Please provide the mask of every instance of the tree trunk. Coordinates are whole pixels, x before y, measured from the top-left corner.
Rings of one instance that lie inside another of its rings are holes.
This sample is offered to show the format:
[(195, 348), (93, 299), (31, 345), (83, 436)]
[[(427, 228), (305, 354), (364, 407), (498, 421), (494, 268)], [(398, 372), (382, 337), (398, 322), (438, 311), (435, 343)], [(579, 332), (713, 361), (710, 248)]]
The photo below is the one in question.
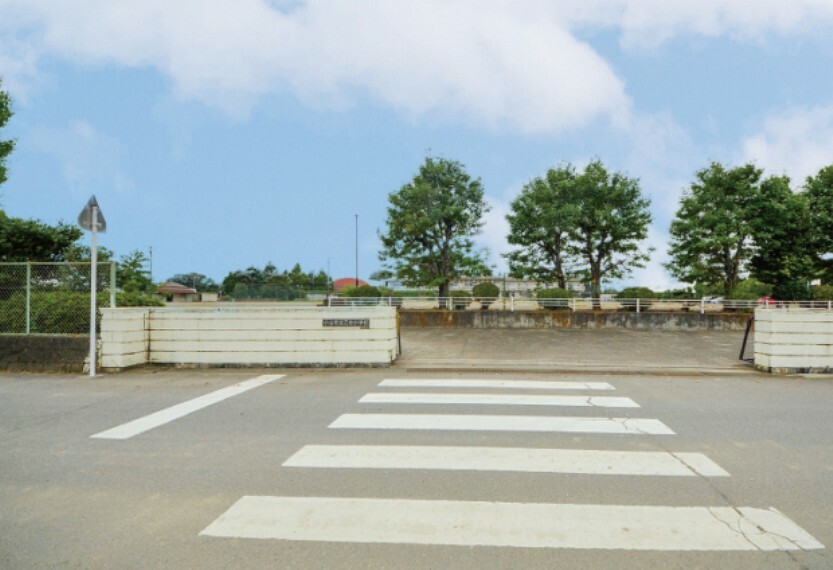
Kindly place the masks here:
[[(448, 280), (442, 282), (439, 286), (438, 294), (440, 298), (445, 298), (449, 297), (450, 283)], [(441, 300), (441, 309), (443, 302)]]
[(595, 268), (591, 268), (591, 276), (592, 280), (591, 287), (591, 293), (593, 300), (593, 310), (601, 310), (600, 295), (601, 297), (601, 269), (597, 267)]

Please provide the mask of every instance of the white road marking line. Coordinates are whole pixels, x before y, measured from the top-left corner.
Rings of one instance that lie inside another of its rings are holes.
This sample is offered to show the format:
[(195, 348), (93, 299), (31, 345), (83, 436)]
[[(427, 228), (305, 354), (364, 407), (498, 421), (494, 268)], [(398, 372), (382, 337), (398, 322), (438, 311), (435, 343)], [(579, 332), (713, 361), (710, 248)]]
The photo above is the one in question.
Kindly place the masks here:
[(127, 439), (165, 424), (216, 403), (265, 384), (284, 377), (286, 375), (263, 375), (204, 395), (173, 406), (91, 436), (91, 438), (110, 439)]
[(683, 453), (626, 451), (478, 447), (426, 446), (306, 445), (282, 464), (286, 467), (395, 469), (424, 469), (586, 474), (654, 476), (728, 476), (730, 475), (702, 453)]
[(426, 387), (449, 388), (482, 388), (550, 390), (616, 390), (611, 384), (604, 382), (541, 381), (497, 380), (474, 379), (386, 379), (379, 383), (379, 387)]
[(660, 421), (652, 419), (579, 417), (481, 415), (398, 414), (343, 414), (328, 427), (340, 429), (381, 429), (498, 431), (597, 433), (618, 434), (674, 435), (673, 431)]
[(334, 542), (592, 549), (679, 551), (760, 551), (820, 549), (825, 547), (779, 511), (745, 507), (685, 507), (506, 503), (463, 501), (344, 498), (244, 496), (199, 534), (204, 536)]
[(545, 406), (595, 407), (639, 408), (640, 406), (628, 397), (580, 396), (513, 394), (420, 393), (403, 393), (370, 393), (361, 398), (358, 403), (430, 404), (514, 405)]

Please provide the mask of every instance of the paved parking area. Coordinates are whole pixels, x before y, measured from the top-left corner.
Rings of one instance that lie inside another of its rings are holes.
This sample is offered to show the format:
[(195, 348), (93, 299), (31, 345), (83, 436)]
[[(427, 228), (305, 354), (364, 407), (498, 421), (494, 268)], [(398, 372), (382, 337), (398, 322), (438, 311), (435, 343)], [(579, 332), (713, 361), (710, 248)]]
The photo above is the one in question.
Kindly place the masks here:
[(158, 370), (89, 377), (0, 375), (0, 567), (66, 567), (219, 568), (238, 567), (333, 568), (544, 567), (827, 568), (833, 566), (829, 545), (833, 545), (833, 415), (833, 381), (772, 376), (686, 377), (627, 374), (424, 373), (402, 370)]

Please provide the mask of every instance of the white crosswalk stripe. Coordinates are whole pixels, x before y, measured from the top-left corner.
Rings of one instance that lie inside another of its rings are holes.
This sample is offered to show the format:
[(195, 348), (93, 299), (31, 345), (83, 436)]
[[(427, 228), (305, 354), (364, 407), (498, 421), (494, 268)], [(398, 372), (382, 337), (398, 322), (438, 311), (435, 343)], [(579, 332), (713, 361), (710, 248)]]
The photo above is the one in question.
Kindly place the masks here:
[[(244, 496), (199, 534), (204, 536), (332, 542), (660, 551), (761, 551), (822, 549), (822, 544), (776, 509), (724, 506), (662, 506), (496, 502), (467, 500), (337, 497)], [(478, 412), (461, 414), (409, 413), (344, 413), (327, 427), (339, 430), (379, 430), (482, 432), (530, 432), (601, 435), (656, 436), (674, 435), (674, 431), (658, 419), (536, 415), (500, 415), (479, 413), (487, 406), (557, 406), (561, 408), (640, 408), (631, 398), (584, 395), (529, 394), (530, 390), (612, 391), (616, 388), (610, 383), (462, 378), (454, 379), (387, 379), (377, 384), (381, 388), (409, 388), (412, 392), (382, 391), (365, 394), (359, 404), (447, 406), (469, 406)], [(731, 476), (704, 454), (687, 452), (482, 446), (482, 435), (476, 445), (305, 445), (282, 464), (283, 468), (463, 471), (479, 472), (694, 478)], [(496, 393), (430, 391), (438, 389), (497, 389)]]
[(674, 507), (516, 503), (457, 501), (313, 497), (269, 497), (245, 496), (199, 534), (209, 536), (244, 538), (366, 543), (391, 543), (566, 548), (586, 549), (746, 551), (793, 550), (822, 548), (821, 544), (778, 511), (740, 507)]
[(331, 468), (418, 469), (496, 471), (617, 475), (665, 476), (728, 476), (729, 474), (701, 453), (683, 453), (632, 451), (513, 448), (441, 446), (327, 445), (307, 445), (282, 464), (289, 467)]
[(672, 435), (675, 433), (659, 420), (651, 419), (590, 417), (577, 417), (486, 415), (414, 414), (343, 414), (328, 427), (338, 429), (386, 429), (419, 430), (549, 432), (612, 434), (645, 435)]
[(611, 384), (604, 382), (539, 381), (505, 380), (471, 379), (386, 379), (379, 383), (379, 387), (438, 388), (485, 388), (531, 390), (616, 390)]
[(598, 407), (639, 408), (638, 404), (629, 398), (621, 397), (530, 395), (498, 394), (417, 393), (371, 393), (362, 397), (358, 402), (363, 403), (422, 404), (438, 404), (503, 405), (583, 407)]

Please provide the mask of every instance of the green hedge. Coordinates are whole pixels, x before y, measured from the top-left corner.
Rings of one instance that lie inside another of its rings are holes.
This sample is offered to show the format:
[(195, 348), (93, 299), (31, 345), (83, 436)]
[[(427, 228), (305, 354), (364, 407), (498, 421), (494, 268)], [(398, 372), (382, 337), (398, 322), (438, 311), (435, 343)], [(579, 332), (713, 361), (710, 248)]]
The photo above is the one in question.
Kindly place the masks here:
[(542, 289), (537, 292), (536, 296), (539, 305), (547, 309), (556, 310), (565, 309), (569, 308), (569, 299), (573, 298), (573, 293), (571, 291), (561, 288), (552, 288), (548, 289)]
[(811, 287), (810, 293), (811, 295), (811, 299), (817, 301), (829, 301), (833, 300), (833, 286), (829, 285), (823, 285), (821, 286), (817, 286)]
[(481, 309), (485, 310), (500, 296), (500, 288), (495, 284), (491, 282), (483, 282), (474, 286), (472, 292), (473, 296), (479, 299), (481, 304)]

